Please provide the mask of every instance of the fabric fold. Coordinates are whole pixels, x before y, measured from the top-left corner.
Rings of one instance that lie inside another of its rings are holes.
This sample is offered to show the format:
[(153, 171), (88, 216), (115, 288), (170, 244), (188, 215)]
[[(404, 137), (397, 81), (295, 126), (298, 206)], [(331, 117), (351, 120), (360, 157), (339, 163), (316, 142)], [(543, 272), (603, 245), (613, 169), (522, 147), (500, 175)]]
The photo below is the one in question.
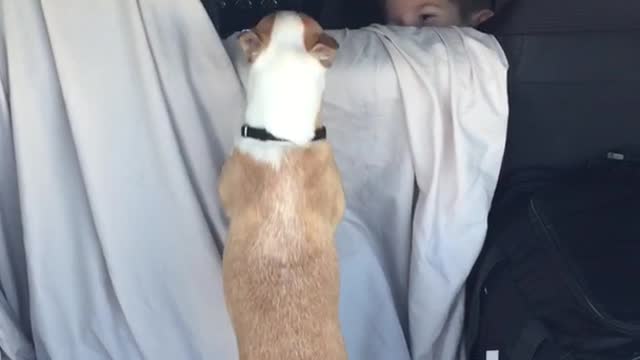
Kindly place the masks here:
[[(244, 103), (241, 79), (246, 69), (231, 37), (224, 44), (232, 55), (230, 59), (198, 0), (100, 0), (0, 1), (0, 282), (0, 347), (9, 360), (39, 359), (237, 359), (235, 340), (225, 307), (221, 283), (221, 253), (226, 225), (216, 197), (217, 176), (242, 123)], [(331, 31), (341, 44), (338, 59), (328, 75), (323, 115), (344, 181), (348, 208), (337, 235), (341, 269), (341, 320), (351, 360), (441, 360), (458, 359), (464, 299), (463, 284), (481, 246), (504, 147), (508, 107), (506, 99), (506, 61), (494, 38), (471, 29), (405, 29), (374, 26), (359, 30)]]
[(410, 343), (414, 360), (464, 359), (462, 332), (464, 321), (464, 284), (483, 245), (487, 227), (487, 218), (500, 171), (506, 138), (508, 111), (506, 80), (507, 60), (495, 38), (470, 29), (450, 28), (433, 28), (428, 33), (414, 29), (390, 29), (376, 26), (372, 30), (379, 34), (390, 57), (398, 78), (419, 194), (413, 219), (412, 250), (409, 260), (409, 315)]
[[(10, 127), (3, 127), (1, 137), (9, 139), (15, 152), (18, 199), (3, 199), (3, 206), (20, 209), (22, 234), (15, 232), (1, 242), (25, 247), (24, 267), (28, 276), (28, 299), (19, 299), (19, 306), (29, 311), (37, 359), (204, 359), (237, 357), (234, 338), (222, 299), (220, 252), (224, 235), (224, 221), (217, 205), (216, 175), (231, 144), (225, 134), (240, 124), (244, 96), (223, 47), (199, 1), (189, 1), (61, 0), (50, 2), (28, 0), (2, 2), (3, 38), (8, 66), (3, 85), (9, 94)], [(14, 266), (13, 279), (22, 272)]]

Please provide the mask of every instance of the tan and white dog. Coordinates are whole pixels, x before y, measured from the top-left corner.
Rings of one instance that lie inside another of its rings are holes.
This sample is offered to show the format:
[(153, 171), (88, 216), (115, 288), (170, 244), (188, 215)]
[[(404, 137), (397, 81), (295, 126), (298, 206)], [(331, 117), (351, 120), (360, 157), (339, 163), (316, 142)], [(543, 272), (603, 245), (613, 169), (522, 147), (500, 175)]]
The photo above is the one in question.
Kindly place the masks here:
[(325, 73), (333, 60), (339, 44), (324, 32), (318, 23), (306, 15), (290, 12), (278, 12), (261, 20), (254, 29), (243, 32), (238, 39), (249, 63), (246, 121), (233, 153), (222, 169), (219, 191), (230, 225), (223, 263), (225, 299), (236, 335), (241, 360), (343, 360), (347, 358), (338, 317), (339, 289), (339, 274), (337, 253), (334, 241), (336, 228), (343, 215), (345, 203), (341, 181), (325, 131), (319, 120), (320, 107), (325, 84)]

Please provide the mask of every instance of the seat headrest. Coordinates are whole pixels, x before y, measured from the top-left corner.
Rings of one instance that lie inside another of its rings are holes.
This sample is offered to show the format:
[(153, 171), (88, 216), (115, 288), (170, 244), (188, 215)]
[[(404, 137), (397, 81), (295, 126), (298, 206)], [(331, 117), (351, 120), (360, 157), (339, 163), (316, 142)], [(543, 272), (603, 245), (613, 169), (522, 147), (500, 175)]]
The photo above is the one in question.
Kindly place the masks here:
[(614, 31), (640, 29), (640, 1), (634, 0), (495, 0), (496, 15), (481, 28), (485, 31), (496, 34), (530, 34), (556, 32), (607, 31)]
[(225, 37), (233, 33), (244, 29), (253, 27), (263, 17), (276, 10), (291, 10), (303, 12), (315, 18), (319, 18), (321, 11), (325, 5), (325, 0), (263, 0), (259, 1), (239, 0), (201, 0), (208, 14), (222, 37)]

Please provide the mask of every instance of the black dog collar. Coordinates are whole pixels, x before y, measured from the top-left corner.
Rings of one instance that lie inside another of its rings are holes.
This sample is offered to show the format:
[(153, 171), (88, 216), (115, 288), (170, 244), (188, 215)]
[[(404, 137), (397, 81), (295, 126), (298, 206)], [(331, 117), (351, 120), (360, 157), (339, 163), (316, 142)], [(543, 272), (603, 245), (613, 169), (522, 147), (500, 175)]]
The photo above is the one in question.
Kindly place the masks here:
[[(251, 138), (262, 141), (276, 141), (289, 142), (289, 140), (278, 138), (266, 130), (267, 129), (251, 127), (247, 125), (243, 125), (241, 129), (241, 136), (245, 138)], [(327, 138), (327, 134), (326, 127), (323, 127), (316, 129), (314, 137), (313, 136), (312, 141), (316, 141), (323, 140)]]

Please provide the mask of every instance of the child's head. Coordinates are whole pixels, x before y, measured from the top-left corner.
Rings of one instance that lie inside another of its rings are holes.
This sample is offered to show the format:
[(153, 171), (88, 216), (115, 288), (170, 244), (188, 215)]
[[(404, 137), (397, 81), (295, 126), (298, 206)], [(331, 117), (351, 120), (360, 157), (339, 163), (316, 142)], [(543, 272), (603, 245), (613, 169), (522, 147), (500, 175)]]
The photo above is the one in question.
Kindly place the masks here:
[(411, 26), (471, 26), (475, 27), (490, 18), (493, 14), (490, 8), (491, 0), (385, 0), (385, 7), (387, 22), (394, 25)]

